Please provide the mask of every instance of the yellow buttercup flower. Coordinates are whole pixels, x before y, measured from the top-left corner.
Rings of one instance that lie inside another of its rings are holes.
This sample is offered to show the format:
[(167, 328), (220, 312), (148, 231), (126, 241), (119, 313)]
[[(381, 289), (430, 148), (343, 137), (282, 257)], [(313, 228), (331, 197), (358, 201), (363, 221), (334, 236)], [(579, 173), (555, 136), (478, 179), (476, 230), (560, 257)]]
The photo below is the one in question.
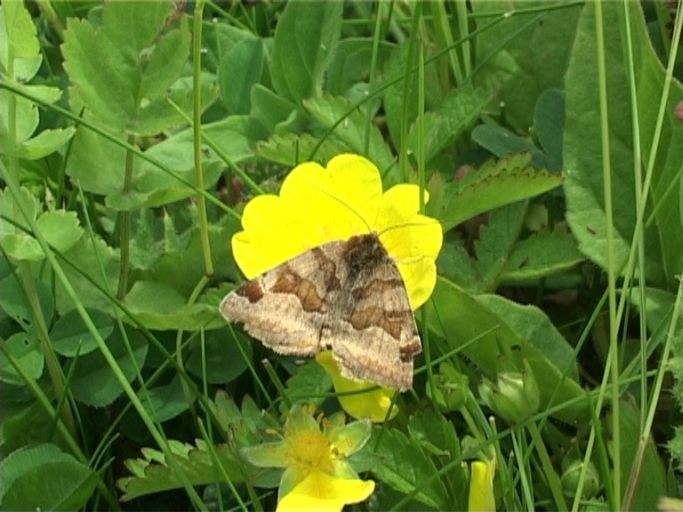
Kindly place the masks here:
[(368, 498), (374, 490), (374, 481), (361, 480), (347, 461), (348, 457), (362, 448), (370, 437), (371, 429), (369, 421), (365, 420), (344, 424), (342, 415), (339, 421), (328, 420), (322, 423), (314, 418), (311, 410), (305, 407), (295, 406), (287, 418), (281, 441), (244, 448), (240, 452), (252, 464), (259, 467), (284, 468), (279, 488), (278, 511), (298, 510), (342, 511), (343, 505), (357, 503)]
[[(266, 194), (255, 197), (245, 207), (242, 218), (243, 229), (232, 237), (232, 248), (235, 261), (247, 278), (251, 279), (310, 249), (328, 242), (348, 239), (353, 236), (375, 231), (388, 253), (395, 261), (402, 277), (413, 311), (424, 304), (433, 291), (436, 281), (436, 260), (442, 244), (442, 229), (439, 222), (429, 217), (419, 214), (419, 186), (411, 184), (399, 184), (384, 192), (378, 168), (366, 159), (355, 154), (342, 154), (331, 159), (326, 168), (315, 162), (302, 163), (292, 170), (282, 184), (279, 195)], [(354, 417), (383, 421), (391, 403), (391, 392), (385, 388), (368, 394), (349, 395), (340, 399), (343, 408)], [(367, 383), (360, 383), (347, 379), (334, 370), (336, 363), (322, 354), (323, 360), (317, 359), (330, 374), (337, 393), (372, 387)], [(399, 410), (394, 406), (390, 418)]]
[(380, 172), (370, 161), (358, 155), (341, 154), (329, 161), (326, 168), (315, 162), (302, 163), (293, 169), (283, 182), (279, 195), (266, 194), (255, 197), (245, 207), (242, 218), (243, 229), (232, 237), (232, 250), (236, 262), (246, 277), (250, 279), (312, 248), (331, 241), (342, 240), (372, 231), (377, 232), (382, 243), (389, 254), (396, 262), (406, 287), (412, 309), (416, 309), (427, 301), (436, 283), (436, 260), (442, 244), (442, 228), (438, 221), (419, 213), (419, 189), (417, 185), (399, 184), (383, 193)]

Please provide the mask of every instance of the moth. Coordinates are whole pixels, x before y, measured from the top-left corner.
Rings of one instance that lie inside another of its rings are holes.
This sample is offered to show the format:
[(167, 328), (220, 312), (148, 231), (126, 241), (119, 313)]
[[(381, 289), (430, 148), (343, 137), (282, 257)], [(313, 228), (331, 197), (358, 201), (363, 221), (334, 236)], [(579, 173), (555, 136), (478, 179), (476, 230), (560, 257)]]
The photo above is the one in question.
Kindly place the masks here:
[(413, 359), (422, 350), (419, 336), (405, 286), (396, 264), (387, 252), (375, 232), (351, 237), (347, 240), (326, 243), (305, 252), (247, 282), (225, 297), (220, 305), (220, 311), (228, 321), (242, 322), (247, 332), (278, 353), (310, 357), (329, 346), (343, 376), (348, 378), (372, 382), (402, 391), (412, 387)]

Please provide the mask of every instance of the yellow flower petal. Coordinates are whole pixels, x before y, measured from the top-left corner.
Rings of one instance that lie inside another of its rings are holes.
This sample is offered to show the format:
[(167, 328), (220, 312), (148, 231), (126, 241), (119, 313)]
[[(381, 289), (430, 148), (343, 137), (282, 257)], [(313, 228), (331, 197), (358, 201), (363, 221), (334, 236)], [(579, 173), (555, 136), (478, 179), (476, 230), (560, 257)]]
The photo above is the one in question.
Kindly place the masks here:
[(327, 242), (347, 239), (354, 235), (375, 231), (392, 258), (396, 260), (404, 280), (413, 310), (423, 304), (431, 293), (435, 284), (435, 261), (442, 244), (442, 226), (435, 220), (419, 214), (419, 187), (411, 184), (397, 185), (383, 193), (380, 174), (376, 166), (361, 156), (343, 153), (330, 160), (326, 168), (314, 162), (307, 162), (295, 167), (283, 182), (279, 196), (267, 195), (256, 197), (247, 204), (242, 217), (243, 230), (233, 236), (232, 244), (235, 261), (247, 277), (252, 278), (307, 250)]
[(375, 482), (356, 479), (344, 479), (334, 477), (322, 472), (314, 472), (309, 475), (290, 492), (283, 497), (278, 504), (277, 511), (281, 512), (305, 510), (326, 511), (341, 511), (344, 505), (358, 503), (368, 498), (374, 490)]
[(493, 486), (493, 482), (495, 470), (495, 461), (486, 462), (482, 461), (475, 461), (471, 463), (471, 471), (469, 491), (468, 508), (469, 512), (480, 511), (495, 511), (495, 498)]
[[(369, 391), (362, 391), (376, 386), (370, 382), (353, 381), (342, 376), (336, 363), (333, 358), (331, 351), (323, 351), (316, 355), (316, 360), (326, 371), (330, 377), (337, 393), (348, 393), (359, 392), (355, 394), (344, 394), (338, 397), (339, 402), (346, 413), (357, 419), (367, 418), (376, 423), (392, 419), (399, 413), (399, 408), (394, 403), (392, 407), (391, 399), (395, 391), (388, 388), (380, 388)], [(387, 413), (391, 407), (391, 412), (387, 418)]]

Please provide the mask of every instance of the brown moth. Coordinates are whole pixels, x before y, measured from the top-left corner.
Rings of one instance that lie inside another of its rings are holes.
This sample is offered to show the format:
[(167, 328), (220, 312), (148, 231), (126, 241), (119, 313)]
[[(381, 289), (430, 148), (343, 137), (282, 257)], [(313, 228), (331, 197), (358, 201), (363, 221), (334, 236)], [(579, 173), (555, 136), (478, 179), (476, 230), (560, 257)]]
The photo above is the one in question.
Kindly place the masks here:
[(247, 332), (278, 353), (308, 356), (330, 347), (343, 375), (354, 380), (365, 380), (403, 391), (412, 387), (413, 357), (421, 351), (421, 343), (404, 283), (397, 267), (375, 233), (352, 236), (349, 240), (326, 243), (305, 252), (247, 282), (224, 298), (219, 308), (226, 320), (242, 322)]

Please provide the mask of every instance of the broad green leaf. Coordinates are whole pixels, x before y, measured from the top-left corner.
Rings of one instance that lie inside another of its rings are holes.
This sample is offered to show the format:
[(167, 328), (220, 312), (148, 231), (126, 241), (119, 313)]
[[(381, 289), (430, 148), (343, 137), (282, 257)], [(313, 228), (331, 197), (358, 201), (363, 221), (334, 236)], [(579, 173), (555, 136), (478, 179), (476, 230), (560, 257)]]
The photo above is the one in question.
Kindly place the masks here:
[[(642, 466), (638, 468), (639, 476), (630, 510), (656, 510), (660, 497), (668, 495), (666, 472), (664, 464), (660, 457), (657, 446), (650, 435), (646, 441)], [(622, 467), (621, 472), (621, 488), (626, 490), (634, 461), (641, 439), (641, 415), (639, 410), (630, 402), (622, 400), (620, 404), (620, 442)], [(605, 426), (611, 426), (611, 419), (609, 415), (605, 421)]]
[[(367, 120), (362, 111), (354, 109), (349, 116), (344, 117), (350, 110), (351, 104), (346, 98), (326, 96), (325, 97), (305, 100), (304, 106), (314, 119), (327, 129), (342, 120), (332, 133), (355, 153), (363, 154)], [(394, 158), (381, 133), (377, 127), (372, 125), (369, 132), (369, 147), (367, 156), (383, 173), (394, 165)], [(309, 155), (304, 155), (305, 159)]]
[[(454, 349), (475, 338), (481, 337), (477, 342), (466, 347), (462, 352), (470, 360), (488, 377), (492, 379), (496, 377), (500, 343), (510, 352), (518, 352), (520, 357), (527, 360), (533, 372), (541, 392), (541, 404), (543, 408), (566, 403), (568, 405), (552, 415), (568, 422), (584, 421), (588, 416), (588, 405), (583, 391), (577, 382), (569, 377), (560, 379), (567, 361), (563, 361), (559, 368), (537, 348), (519, 334), (506, 318), (486, 304), (486, 299), (481, 300), (469, 294), (454, 284), (442, 278), (438, 278), (436, 287), (428, 306), (429, 329), (440, 336), (445, 337), (450, 349)], [(552, 404), (548, 403), (555, 392)], [(482, 333), (489, 331), (482, 337)]]
[[(247, 368), (247, 364), (251, 362), (253, 349), (252, 344), (246, 336), (237, 335), (237, 339), (233, 338), (227, 328), (220, 328), (206, 333), (205, 338), (204, 355), (205, 359), (203, 360), (199, 343), (194, 343), (193, 350), (186, 363), (187, 370), (196, 376), (202, 378), (206, 375), (207, 382), (214, 384), (223, 384), (231, 382), (240, 376)], [(246, 362), (242, 353), (248, 358)]]
[(310, 2), (303, 0), (293, 0), (288, 2), (278, 22), (275, 32), (270, 69), (274, 88), (277, 92), (298, 104), (305, 98), (321, 96), (324, 74), (339, 39), (341, 27), (343, 6), (342, 2)]
[[(37, 334), (35, 322), (35, 316), (28, 301), (23, 288), (18, 281), (16, 274), (11, 274), (0, 281), (0, 306), (6, 315), (13, 319), (27, 332)], [(52, 320), (55, 307), (52, 294), (49, 288), (41, 281), (35, 280), (34, 285), (38, 296), (38, 300), (45, 323), (49, 325)]]
[(551, 232), (542, 232), (520, 241), (515, 244), (505, 264), (499, 279), (508, 283), (530, 281), (572, 268), (584, 259), (578, 249), (575, 240), (571, 234), (558, 231)]
[[(470, 87), (461, 87), (453, 91), (436, 110), (426, 113), (424, 117), (424, 129), (425, 161), (428, 163), (444, 149), (455, 141), (468, 129), (472, 127), (484, 108), (492, 100), (492, 95), (483, 89), (477, 89)], [(413, 153), (418, 154), (418, 130), (416, 124), (413, 124), (410, 131), (408, 143)]]
[[(284, 135), (274, 135), (267, 140), (257, 145), (256, 152), (258, 156), (267, 160), (281, 164), (289, 167), (293, 167), (305, 160), (305, 155), (310, 155), (321, 140), (308, 134), (297, 135), (289, 133)], [(348, 152), (349, 148), (344, 144), (338, 141), (328, 138), (322, 144), (316, 152), (316, 159), (320, 159), (320, 161), (329, 161), (332, 157), (344, 152)]]
[(42, 444), (36, 446), (19, 449), (8, 456), (0, 463), (0, 501), (2, 510), (73, 510), (82, 508), (90, 498), (97, 482), (96, 473), (70, 455), (62, 452), (57, 446), (50, 444)]
[(180, 27), (164, 31), (166, 17), (170, 14), (172, 3), (164, 1), (150, 1), (143, 4), (136, 2), (113, 2), (105, 4), (100, 28), (93, 26), (90, 21), (72, 17), (68, 19), (62, 50), (65, 58), (65, 66), (73, 85), (72, 94), (76, 101), (83, 102), (89, 112), (95, 115), (100, 124), (105, 124), (116, 132), (134, 128), (135, 122), (144, 109), (154, 105), (155, 100), (165, 101), (162, 96), (180, 74), (189, 56), (190, 36), (186, 21), (181, 22)]
[[(50, 339), (55, 352), (68, 357), (73, 357), (77, 355), (82, 356), (91, 352), (97, 348), (97, 343), (88, 329), (80, 315), (77, 311), (72, 310), (60, 318), (51, 329), (50, 333)], [(106, 341), (112, 333), (114, 329), (114, 324), (111, 317), (99, 311), (91, 309), (87, 311), (90, 317), (101, 337)]]
[[(4, 2), (0, 7), (0, 39), (3, 43), (0, 49), (0, 63), (2, 74), (16, 81), (27, 81), (34, 77), (41, 65), (42, 57), (35, 26), (28, 11), (25, 7), (23, 1)], [(12, 77), (9, 73), (10, 65), (10, 53), (12, 57)]]
[(562, 168), (563, 158), (563, 132), (565, 121), (565, 96), (562, 90), (554, 88), (549, 88), (542, 92), (537, 101), (534, 113), (534, 132), (548, 160), (548, 169), (559, 172)]
[[(274, 92), (260, 84), (255, 84), (252, 88), (250, 93), (251, 103), (251, 109), (250, 116), (257, 120), (267, 129), (269, 133), (277, 133), (279, 126), (287, 123), (287, 121), (296, 111), (296, 105), (290, 101), (278, 95)], [(286, 132), (284, 136), (295, 135)]]
[[(576, 29), (577, 19), (582, 8), (578, 5), (571, 5), (564, 9), (511, 16), (495, 26), (482, 32), (476, 39), (476, 56), (482, 67), (475, 75), (475, 82), (493, 85), (499, 90), (505, 119), (516, 131), (527, 132), (532, 123), (535, 105), (540, 94), (549, 87), (561, 87)], [(481, 15), (487, 12), (510, 12), (515, 10), (547, 5), (543, 0), (529, 1), (490, 0), (485, 2), (475, 2), (472, 6), (475, 13)], [(492, 21), (490, 17), (478, 17), (477, 28), (481, 28)]]
[[(378, 458), (378, 463), (370, 469), (376, 477), (398, 491), (405, 493), (417, 491), (414, 498), (424, 504), (439, 510), (444, 510), (452, 507), (445, 485), (441, 479), (431, 479), (430, 483), (425, 483), (437, 470), (432, 460), (421, 448), (419, 444), (410, 439), (399, 430), (391, 428), (383, 428), (379, 444), (374, 451)], [(375, 430), (368, 446), (374, 446), (374, 442), (379, 433)]]
[[(683, 99), (683, 89), (677, 80), (672, 81), (657, 149), (651, 147), (661, 94), (664, 86), (665, 72), (651, 45), (642, 11), (639, 3), (627, 3), (633, 46), (633, 69), (635, 77), (643, 172), (653, 150), (657, 151), (646, 218), (651, 215), (651, 204), (657, 207), (653, 222), (645, 233), (645, 262), (647, 279), (652, 283), (671, 283), (683, 266), (683, 228), (678, 220), (683, 209), (679, 186), (667, 191), (681, 177), (683, 156), (683, 125), (675, 116), (676, 104)], [(566, 121), (564, 142), (566, 177), (567, 219), (583, 253), (603, 268), (607, 268), (607, 228), (603, 189), (602, 159), (594, 10), (589, 4), (583, 8), (566, 78)], [(604, 6), (604, 34), (608, 105), (614, 233), (612, 241), (616, 269), (622, 269), (626, 261), (635, 227), (633, 131), (631, 116), (627, 55), (624, 28), (624, 6), (609, 3)]]
[(140, 399), (145, 409), (153, 421), (160, 423), (171, 419), (186, 411), (190, 406), (184, 392), (181, 380), (177, 375), (168, 384), (147, 389), (138, 393)]
[(511, 301), (499, 295), (488, 294), (478, 296), (477, 301), (499, 317), (504, 318), (506, 323), (515, 333), (519, 337), (530, 343), (558, 369), (572, 379), (578, 382), (578, 373), (573, 349), (543, 311), (534, 305), (522, 305)]
[[(110, 404), (123, 393), (123, 388), (102, 353), (99, 350), (74, 359), (72, 363), (76, 365), (73, 371), (70, 387), (75, 399), (87, 405), (98, 407), (103, 407)], [(129, 383), (137, 377), (137, 371), (142, 369), (148, 350), (148, 344), (142, 333), (129, 327), (126, 331), (133, 358), (128, 351), (123, 336), (119, 330), (115, 330), (106, 343), (114, 358), (118, 369)]]
[(224, 49), (221, 57), (219, 71), (219, 80), (222, 100), (224, 105), (230, 114), (247, 114), (250, 109), (249, 95), (253, 85), (260, 80), (263, 69), (264, 54), (262, 41), (254, 36), (240, 40), (229, 48)]
[[(9, 98), (13, 93), (3, 88), (0, 92), (0, 132), (3, 142), (1, 150), (3, 154), (17, 154), (20, 150), (19, 144), (29, 139), (38, 126), (39, 122), (39, 112), (36, 104), (25, 98), (16, 95), (16, 108), (15, 123), (11, 128), (9, 125)], [(9, 140), (14, 140), (18, 147), (12, 148), (9, 144)], [(10, 139), (10, 133), (14, 138)]]
[[(40, 349), (38, 339), (27, 333), (21, 332), (13, 335), (3, 341), (3, 345), (30, 378), (36, 380), (42, 375), (44, 364), (44, 357)], [(0, 380), (7, 383), (17, 385), (24, 385), (25, 381), (17, 371), (5, 354), (4, 352), (0, 352)]]
[(74, 126), (61, 129), (47, 129), (41, 132), (36, 136), (23, 142), (17, 149), (17, 156), (29, 160), (38, 160), (58, 150), (71, 139), (75, 132)]
[(427, 206), (427, 214), (440, 219), (445, 232), (475, 215), (495, 208), (540, 194), (559, 186), (562, 182), (562, 177), (544, 170), (536, 170), (529, 165), (530, 155), (522, 154), (494, 161), (489, 161), (476, 170), (470, 171), (464, 178), (450, 182), (445, 182), (437, 174), (429, 184), (430, 200)]
[(203, 441), (198, 441), (197, 447), (171, 440), (169, 446), (172, 460), (170, 462), (163, 453), (150, 448), (143, 449), (143, 458), (125, 460), (126, 467), (133, 476), (124, 477), (117, 481), (117, 487), (124, 493), (120, 499), (125, 502), (141, 496), (184, 487), (179, 475), (181, 470), (189, 484), (195, 486), (224, 481), (223, 469), (233, 483), (244, 481), (247, 467), (238, 459), (234, 448), (226, 444), (221, 444), (211, 447), (215, 452), (213, 456)]
[(531, 163), (537, 167), (542, 167), (547, 166), (547, 159), (541, 150), (539, 150), (531, 140), (519, 136), (508, 129), (501, 126), (492, 121), (490, 121), (478, 126), (472, 131), (472, 139), (481, 146), (499, 158), (505, 157), (517, 153), (530, 153), (532, 157)]

